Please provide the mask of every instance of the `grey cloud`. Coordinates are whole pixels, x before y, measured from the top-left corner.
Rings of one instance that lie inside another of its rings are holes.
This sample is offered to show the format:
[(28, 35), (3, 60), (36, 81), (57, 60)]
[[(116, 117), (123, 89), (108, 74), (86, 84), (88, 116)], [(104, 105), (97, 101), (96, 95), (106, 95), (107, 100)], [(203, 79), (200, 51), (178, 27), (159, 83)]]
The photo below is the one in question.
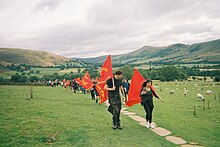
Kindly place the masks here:
[(39, 1), (33, 9), (33, 11), (41, 11), (47, 9), (48, 10), (52, 10), (56, 8), (59, 4), (59, 2), (62, 2), (59, 0), (42, 0), (40, 1)]
[[(18, 34), (13, 34), (15, 38), (10, 39), (3, 29), (7, 28), (0, 28), (0, 46), (6, 45), (16, 47), (21, 47), (39, 49), (56, 53), (70, 57), (73, 56), (78, 56), (82, 57), (106, 54), (113, 54), (132, 51), (145, 45), (159, 46), (166, 45), (177, 42), (186, 43), (192, 43), (220, 38), (220, 31), (219, 27), (220, 21), (219, 17), (220, 11), (218, 8), (220, 1), (214, 0), (207, 1), (201, 0), (196, 1), (192, 0), (183, 0), (179, 1), (173, 0), (166, 0), (162, 1), (156, 0), (135, 0), (129, 1), (125, 0), (117, 1), (119, 0), (97, 1), (91, 4), (88, 8), (84, 10), (85, 15), (82, 22), (79, 22), (73, 18), (67, 19), (67, 21), (48, 26), (42, 26), (40, 29), (29, 32), (28, 33), (24, 27), (22, 30), (26, 32), (25, 37), (34, 32), (34, 36), (21, 38), (18, 37), (22, 31), (18, 31)], [(55, 8), (66, 6), (58, 0), (42, 0), (32, 5), (33, 7), (28, 19), (32, 20), (32, 16), (38, 15), (42, 10), (47, 9), (46, 13), (52, 12), (56, 14), (63, 13), (57, 10), (65, 10), (65, 8), (59, 9)], [(46, 17), (38, 20), (47, 22), (49, 15)], [(60, 20), (64, 19), (58, 16), (56, 20)], [(9, 13), (6, 11), (2, 16)], [(5, 22), (5, 24), (10, 23), (10, 19), (9, 22)], [(17, 16), (22, 15), (22, 12)], [(8, 4), (5, 0), (4, 3)], [(67, 3), (70, 1), (64, 1)]]

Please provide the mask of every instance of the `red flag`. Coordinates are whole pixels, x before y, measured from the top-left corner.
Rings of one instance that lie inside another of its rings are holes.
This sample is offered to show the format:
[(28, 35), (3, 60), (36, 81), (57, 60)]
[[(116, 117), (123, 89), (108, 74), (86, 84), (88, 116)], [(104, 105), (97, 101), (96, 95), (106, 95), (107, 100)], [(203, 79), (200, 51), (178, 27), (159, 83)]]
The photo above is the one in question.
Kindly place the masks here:
[(108, 91), (106, 90), (104, 90), (105, 82), (101, 83), (96, 84), (96, 89), (99, 94), (101, 100), (100, 103), (101, 104), (107, 100), (108, 98)]
[(85, 88), (86, 90), (90, 90), (94, 85), (90, 78), (90, 76), (88, 72), (86, 72), (86, 73), (82, 78), (81, 82), (81, 86)]
[(113, 78), (112, 67), (111, 57), (109, 54), (105, 61), (100, 72), (100, 80), (99, 78), (98, 82), (96, 86), (96, 89), (99, 94), (101, 99), (100, 103), (101, 103), (105, 102), (108, 98), (108, 91), (104, 90), (104, 87), (106, 82), (109, 78)]
[(110, 78), (113, 78), (112, 68), (112, 64), (111, 57), (109, 54), (105, 61), (100, 72), (100, 77), (99, 82), (106, 81)]
[(143, 76), (139, 73), (137, 69), (134, 69), (134, 71), (131, 82), (128, 94), (128, 100), (126, 102), (126, 106), (130, 106), (129, 107), (133, 105), (141, 102), (140, 93), (142, 86), (142, 84), (145, 80)]
[(63, 84), (66, 83), (66, 79), (64, 78), (62, 81)]
[(70, 80), (67, 80), (65, 84), (65, 87), (68, 87), (70, 83)]
[(80, 85), (81, 85), (81, 81), (80, 78), (75, 78), (75, 81)]

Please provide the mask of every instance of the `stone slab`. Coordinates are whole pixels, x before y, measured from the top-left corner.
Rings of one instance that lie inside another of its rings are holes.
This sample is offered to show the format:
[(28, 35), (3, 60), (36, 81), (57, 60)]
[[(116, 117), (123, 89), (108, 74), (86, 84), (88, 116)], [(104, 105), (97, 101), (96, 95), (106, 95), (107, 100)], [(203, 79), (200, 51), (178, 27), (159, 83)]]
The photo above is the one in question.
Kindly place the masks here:
[(128, 115), (135, 115), (137, 113), (131, 112), (127, 112), (129, 111), (125, 112), (126, 111), (123, 112), (122, 113), (122, 114), (130, 116)]
[(181, 145), (181, 147), (204, 147), (202, 146), (194, 145), (188, 144), (184, 144), (186, 145)]
[(166, 136), (171, 134), (173, 133), (165, 129), (160, 127), (155, 127), (157, 128), (152, 129), (152, 131), (161, 136)]
[(128, 109), (124, 107), (121, 109), (123, 111)]
[(145, 118), (135, 115), (130, 115), (129, 117), (136, 121), (141, 122), (146, 122)]
[(167, 140), (175, 144), (178, 144), (179, 145), (187, 143), (186, 141), (181, 138), (173, 136), (169, 136), (165, 137)]
[[(147, 125), (146, 121), (147, 120), (139, 122), (140, 125), (146, 127), (146, 123)], [(152, 122), (152, 125), (156, 128), (157, 127), (156, 123)]]

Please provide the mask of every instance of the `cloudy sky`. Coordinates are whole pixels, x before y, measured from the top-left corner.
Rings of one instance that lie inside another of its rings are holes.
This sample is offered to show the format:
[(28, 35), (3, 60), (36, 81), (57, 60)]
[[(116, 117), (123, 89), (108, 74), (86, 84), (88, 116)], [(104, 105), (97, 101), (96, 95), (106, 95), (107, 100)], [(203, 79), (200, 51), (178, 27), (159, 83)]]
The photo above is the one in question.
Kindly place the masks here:
[(176, 43), (192, 44), (194, 43), (208, 41), (220, 38), (220, 0), (18, 0), (0, 0), (0, 47), (21, 48), (47, 51), (68, 57), (93, 57), (101, 55), (126, 53), (142, 47), (146, 45), (153, 46), (164, 46)]

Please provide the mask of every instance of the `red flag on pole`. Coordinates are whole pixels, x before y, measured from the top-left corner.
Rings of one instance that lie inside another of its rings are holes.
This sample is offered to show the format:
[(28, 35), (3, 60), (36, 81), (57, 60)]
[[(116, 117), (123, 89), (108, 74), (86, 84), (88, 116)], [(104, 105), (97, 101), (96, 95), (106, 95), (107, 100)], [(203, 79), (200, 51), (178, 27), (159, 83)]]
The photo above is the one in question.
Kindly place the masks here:
[(90, 76), (88, 72), (86, 72), (86, 73), (82, 78), (81, 82), (81, 86), (85, 88), (86, 90), (90, 90), (94, 85), (90, 78)]
[(65, 88), (69, 86), (70, 82), (70, 80), (67, 80), (64, 85), (65, 87)]
[(105, 61), (100, 72), (100, 80), (99, 78), (98, 82), (96, 86), (96, 89), (99, 94), (101, 99), (100, 103), (101, 103), (105, 102), (108, 98), (108, 91), (104, 90), (104, 87), (106, 82), (109, 78), (113, 78), (112, 68), (112, 64), (111, 57), (109, 54)]
[(126, 102), (126, 106), (130, 106), (129, 107), (133, 105), (141, 102), (140, 93), (142, 86), (142, 84), (145, 80), (143, 76), (139, 73), (137, 69), (134, 69), (134, 71), (131, 82), (128, 94), (128, 100)]
[(75, 78), (75, 81), (80, 85), (81, 85), (81, 81), (80, 78)]
[(64, 84), (66, 83), (66, 79), (64, 78), (62, 81), (63, 85)]

